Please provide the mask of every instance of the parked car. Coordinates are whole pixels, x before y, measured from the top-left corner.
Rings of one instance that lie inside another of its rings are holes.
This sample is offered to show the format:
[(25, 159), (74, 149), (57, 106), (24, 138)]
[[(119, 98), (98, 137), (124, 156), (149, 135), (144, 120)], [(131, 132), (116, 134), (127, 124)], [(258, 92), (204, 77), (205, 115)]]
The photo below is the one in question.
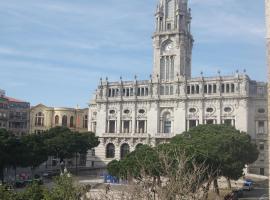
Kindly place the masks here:
[(243, 190), (246, 190), (251, 191), (253, 188), (253, 182), (245, 182), (243, 186)]

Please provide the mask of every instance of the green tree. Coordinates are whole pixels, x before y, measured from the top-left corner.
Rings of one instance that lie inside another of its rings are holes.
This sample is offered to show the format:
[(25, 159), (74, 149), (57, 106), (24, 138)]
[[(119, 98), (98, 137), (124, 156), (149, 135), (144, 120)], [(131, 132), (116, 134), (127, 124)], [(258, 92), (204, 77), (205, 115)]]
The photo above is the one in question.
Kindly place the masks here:
[(4, 178), (4, 170), (9, 164), (9, 159), (10, 159), (9, 155), (7, 151), (7, 147), (8, 143), (9, 140), (12, 136), (11, 132), (9, 132), (5, 129), (0, 129), (0, 161), (0, 179), (2, 182), (3, 184)]
[(38, 184), (34, 182), (34, 183), (28, 186), (24, 191), (17, 193), (17, 200), (40, 200), (44, 199), (44, 188)]
[(21, 138), (22, 142), (26, 147), (27, 154), (26, 163), (27, 161), (27, 166), (30, 166), (32, 171), (32, 175), (33, 175), (35, 168), (36, 168), (46, 161), (48, 160), (48, 155), (47, 151), (48, 151), (46, 147), (44, 138), (42, 135), (32, 134), (33, 135), (28, 135)]
[(15, 179), (16, 181), (16, 177), (17, 167), (28, 167), (28, 160), (29, 148), (28, 150), (25, 144), (24, 144), (20, 138), (14, 137), (10, 137), (6, 144), (6, 150), (9, 156), (8, 162), (11, 167), (13, 168), (15, 173), (14, 172)]
[(258, 151), (256, 145), (252, 143), (250, 136), (243, 132), (238, 131), (234, 127), (225, 125), (200, 125), (185, 132), (172, 138), (171, 143), (180, 146), (188, 152), (193, 149), (191, 156), (195, 156), (196, 159), (199, 163), (206, 159), (206, 164), (212, 168), (216, 169), (216, 176), (214, 179), (214, 185), (218, 186), (216, 181), (219, 176), (223, 176), (229, 179), (238, 180), (243, 174), (243, 170), (245, 167), (245, 165), (255, 162), (258, 157)]
[(89, 150), (99, 145), (98, 137), (96, 137), (94, 133), (90, 132), (82, 133), (77, 132), (73, 132), (71, 135), (70, 148), (70, 152), (74, 154), (73, 155), (75, 154), (76, 162), (76, 174), (77, 172), (77, 168), (78, 164), (77, 162), (78, 154), (85, 155), (83, 154), (87, 154), (88, 150)]
[(79, 200), (80, 198), (80, 190), (78, 187), (74, 186), (72, 178), (67, 176), (67, 174), (62, 175), (64, 176), (60, 176), (55, 179), (55, 186), (50, 190), (45, 191), (44, 198), (44, 200)]

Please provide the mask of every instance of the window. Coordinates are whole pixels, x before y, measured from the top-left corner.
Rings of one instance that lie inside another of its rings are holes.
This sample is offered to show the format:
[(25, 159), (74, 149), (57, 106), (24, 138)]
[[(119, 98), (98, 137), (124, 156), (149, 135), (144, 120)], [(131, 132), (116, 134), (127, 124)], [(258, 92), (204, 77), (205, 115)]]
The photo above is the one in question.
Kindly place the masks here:
[(265, 125), (264, 121), (258, 121), (258, 134), (264, 134), (265, 132)]
[(213, 93), (216, 93), (217, 91), (217, 87), (215, 83), (213, 86)]
[(230, 85), (228, 84), (226, 84), (226, 93), (229, 93), (230, 91)]
[(207, 121), (206, 119), (206, 124), (214, 124), (214, 120), (212, 119), (208, 119)]
[(122, 122), (123, 124), (123, 133), (130, 133), (130, 121), (124, 121)]
[(232, 111), (232, 108), (230, 107), (226, 107), (225, 106), (224, 111), (227, 113)]
[(35, 123), (36, 126), (44, 126), (44, 114), (41, 112), (40, 112), (36, 114)]
[(225, 119), (224, 122), (225, 125), (232, 126), (232, 119)]
[(265, 109), (261, 108), (259, 110), (258, 108), (258, 113), (262, 114), (265, 113)]
[(83, 128), (87, 129), (88, 127), (88, 115), (84, 115), (83, 120)]
[(72, 115), (70, 118), (70, 127), (74, 127), (74, 117)]
[(115, 156), (115, 148), (114, 144), (110, 143), (106, 146), (106, 158), (114, 158)]
[(224, 93), (225, 91), (225, 85), (223, 83), (221, 86), (221, 92)]
[(67, 116), (65, 114), (62, 118), (62, 126), (67, 126)]
[(166, 17), (167, 19), (171, 19), (174, 18), (174, 12), (175, 6), (174, 1), (170, 0), (168, 2), (167, 0), (166, 7)]
[(235, 91), (235, 85), (233, 84), (231, 84), (231, 92), (234, 93)]
[(110, 110), (109, 113), (111, 114), (115, 114), (116, 113), (115, 110)]
[(199, 94), (199, 85), (196, 85), (196, 94)]
[(189, 128), (192, 128), (197, 126), (197, 120), (189, 120)]
[(55, 117), (55, 125), (59, 125), (59, 116), (57, 114)]
[(206, 109), (206, 112), (211, 113), (215, 110), (214, 109), (210, 107)]
[(264, 150), (264, 142), (260, 142), (259, 147), (260, 150)]
[(190, 94), (190, 86), (187, 86), (187, 94)]
[(207, 85), (204, 85), (204, 93), (207, 93)]
[(265, 175), (264, 168), (260, 168), (260, 175)]
[(140, 109), (139, 112), (140, 114), (144, 114), (145, 112), (145, 110), (144, 109)]
[(167, 26), (167, 30), (171, 30), (171, 23), (168, 23)]
[(120, 158), (122, 159), (126, 157), (127, 155), (128, 153), (129, 155), (130, 149), (129, 145), (125, 143), (125, 144), (122, 145), (120, 149)]
[(124, 109), (124, 114), (129, 114), (130, 112), (127, 108), (125, 111)]
[(138, 121), (138, 125), (137, 129), (138, 127), (137, 132), (140, 133), (145, 133), (146, 131), (146, 121), (144, 120), (140, 120)]
[(196, 108), (190, 108), (189, 111), (191, 113), (195, 113), (197, 111)]
[(211, 94), (212, 92), (212, 85), (208, 85), (208, 94)]
[(170, 113), (165, 113), (167, 114), (164, 114), (163, 119), (163, 124), (164, 122), (163, 127), (164, 125), (164, 131), (162, 132), (167, 133), (171, 133), (172, 125)]
[(116, 121), (114, 120), (110, 120), (109, 123), (109, 133), (115, 133), (116, 131)]

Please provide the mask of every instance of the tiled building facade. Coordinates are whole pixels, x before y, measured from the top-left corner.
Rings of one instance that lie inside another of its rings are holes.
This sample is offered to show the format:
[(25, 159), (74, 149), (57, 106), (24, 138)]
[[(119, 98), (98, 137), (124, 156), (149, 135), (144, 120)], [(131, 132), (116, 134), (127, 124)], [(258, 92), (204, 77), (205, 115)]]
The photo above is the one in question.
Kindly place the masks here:
[(4, 128), (9, 130), (13, 132), (14, 134), (18, 136), (25, 135), (29, 133), (30, 121), (30, 103), (26, 102), (6, 96), (4, 91), (2, 89), (0, 92), (0, 128)]

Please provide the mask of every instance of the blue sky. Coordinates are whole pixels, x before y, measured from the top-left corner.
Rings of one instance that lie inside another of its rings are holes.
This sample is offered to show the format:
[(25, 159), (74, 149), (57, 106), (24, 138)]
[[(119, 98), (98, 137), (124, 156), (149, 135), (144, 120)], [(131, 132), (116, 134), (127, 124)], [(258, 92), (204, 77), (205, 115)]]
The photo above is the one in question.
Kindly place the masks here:
[[(152, 43), (151, 38), (154, 28), (154, 13), (157, 0), (68, 0), (1, 0), (0, 8), (0, 88), (5, 89), (8, 96), (10, 96), (29, 101), (33, 105), (40, 103), (51, 106), (75, 107), (78, 103), (81, 107), (86, 107), (99, 81), (99, 78), (108, 76), (110, 81), (119, 80), (120, 75), (125, 80), (133, 79), (135, 74), (141, 79), (148, 79), (152, 69)], [(192, 74), (197, 77), (202, 70), (205, 76), (211, 76), (216, 75), (219, 69), (223, 75), (229, 75), (238, 70), (242, 72), (245, 68), (252, 79), (266, 81), (265, 35), (264, 18), (264, 0), (189, 0), (193, 18), (192, 25), (192, 31), (195, 40), (193, 54)]]

